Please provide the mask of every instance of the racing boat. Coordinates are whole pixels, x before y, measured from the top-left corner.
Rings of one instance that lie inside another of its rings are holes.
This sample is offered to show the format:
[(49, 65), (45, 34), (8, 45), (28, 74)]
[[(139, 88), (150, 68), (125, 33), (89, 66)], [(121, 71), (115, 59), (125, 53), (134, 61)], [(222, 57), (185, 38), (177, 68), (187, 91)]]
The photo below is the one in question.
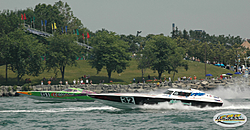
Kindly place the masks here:
[(71, 101), (88, 102), (94, 101), (95, 100), (87, 95), (90, 94), (95, 94), (95, 93), (91, 91), (85, 90), (78, 88), (70, 88), (60, 91), (20, 91), (16, 92), (19, 93), (21, 95), (26, 96), (33, 99), (47, 101), (58, 101), (56, 102)]
[(223, 102), (221, 98), (198, 90), (192, 89), (188, 90), (180, 89), (168, 89), (167, 91), (161, 94), (154, 95), (150, 94), (130, 93), (117, 93), (97, 94), (90, 94), (89, 96), (104, 104), (114, 107), (122, 109), (127, 109), (140, 108), (141, 105), (148, 104), (159, 104), (165, 102), (167, 102), (171, 104), (180, 102), (184, 104), (185, 105), (201, 107), (209, 106), (214, 107), (218, 107), (223, 105)]

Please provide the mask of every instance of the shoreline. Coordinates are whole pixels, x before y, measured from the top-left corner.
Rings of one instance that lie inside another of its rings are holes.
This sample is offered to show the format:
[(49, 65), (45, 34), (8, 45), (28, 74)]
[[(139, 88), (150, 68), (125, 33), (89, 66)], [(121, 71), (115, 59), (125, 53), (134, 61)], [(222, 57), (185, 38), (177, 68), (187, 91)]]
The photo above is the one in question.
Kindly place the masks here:
[[(126, 85), (114, 84), (91, 84), (69, 85), (42, 85), (28, 86), (31, 91), (60, 91), (70, 87), (81, 88), (86, 90), (90, 90), (97, 93), (147, 93), (152, 91), (156, 91), (162, 89), (174, 88), (185, 89), (195, 89), (202, 90), (204, 91), (218, 88), (219, 86), (224, 87), (228, 87), (236, 85), (240, 83), (247, 83), (248, 86), (250, 86), (247, 81), (249, 79), (241, 77), (237, 77), (235, 78), (230, 79), (208, 80), (189, 80), (178, 82), (179, 81), (171, 82), (163, 82), (158, 85), (156, 84), (158, 83), (134, 83)], [(23, 91), (28, 88), (27, 87), (21, 86), (1, 86), (0, 89), (0, 97), (18, 96), (20, 95), (16, 92), (19, 91)]]

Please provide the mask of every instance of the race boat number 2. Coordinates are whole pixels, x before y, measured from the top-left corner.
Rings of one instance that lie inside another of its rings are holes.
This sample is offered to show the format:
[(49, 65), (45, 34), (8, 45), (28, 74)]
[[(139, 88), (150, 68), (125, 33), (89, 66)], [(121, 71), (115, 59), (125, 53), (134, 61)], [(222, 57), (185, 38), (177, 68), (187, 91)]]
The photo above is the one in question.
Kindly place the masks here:
[(135, 104), (135, 102), (134, 97), (129, 97), (125, 96), (127, 97), (121, 96), (120, 98), (122, 103), (124, 103)]

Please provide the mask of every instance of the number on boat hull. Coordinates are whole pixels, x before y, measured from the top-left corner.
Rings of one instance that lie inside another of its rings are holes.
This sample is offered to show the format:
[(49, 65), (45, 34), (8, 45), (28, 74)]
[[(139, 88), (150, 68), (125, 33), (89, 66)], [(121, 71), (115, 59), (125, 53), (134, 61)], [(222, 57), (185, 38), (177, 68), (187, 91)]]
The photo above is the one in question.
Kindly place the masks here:
[(135, 104), (135, 102), (134, 97), (125, 97), (121, 96), (120, 98), (122, 103), (126, 103)]

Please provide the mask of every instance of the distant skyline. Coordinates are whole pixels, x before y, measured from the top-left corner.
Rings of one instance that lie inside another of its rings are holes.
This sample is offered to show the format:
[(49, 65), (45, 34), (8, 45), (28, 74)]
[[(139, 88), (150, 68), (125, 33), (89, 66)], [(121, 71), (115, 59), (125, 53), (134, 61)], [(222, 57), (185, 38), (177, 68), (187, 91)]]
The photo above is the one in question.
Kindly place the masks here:
[[(63, 2), (67, 2), (70, 6), (75, 16), (80, 19), (85, 27), (94, 32), (103, 28), (117, 33), (127, 35), (131, 34), (135, 35), (138, 30), (143, 32), (139, 35), (145, 36), (149, 34), (158, 34), (162, 33), (167, 36), (171, 36), (170, 32), (172, 31), (172, 23), (175, 23), (179, 30), (203, 30), (210, 35), (224, 35), (239, 36), (242, 38), (246, 38), (250, 39), (250, 34), (249, 29), (250, 19), (249, 15), (250, 9), (250, 0), (122, 0), (124, 1), (116, 0), (63, 0)], [(3, 11), (4, 9), (15, 10), (30, 8), (30, 7), (34, 9), (37, 4), (41, 3), (50, 4), (52, 5), (59, 0), (0, 0), (0, 10)]]

